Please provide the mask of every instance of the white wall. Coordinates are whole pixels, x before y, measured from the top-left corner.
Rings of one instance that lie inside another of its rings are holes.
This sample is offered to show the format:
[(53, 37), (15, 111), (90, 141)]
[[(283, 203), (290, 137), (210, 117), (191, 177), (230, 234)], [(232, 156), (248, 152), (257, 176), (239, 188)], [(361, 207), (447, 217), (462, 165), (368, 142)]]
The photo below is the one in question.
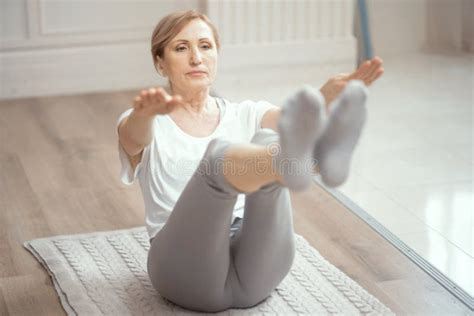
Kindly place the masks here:
[(163, 1), (135, 0), (0, 0), (1, 7), (0, 88), (0, 99), (140, 88), (165, 83), (155, 72), (149, 50), (151, 32), (160, 18), (171, 11), (179, 9), (203, 8), (220, 29), (224, 43), (219, 65), (221, 73), (229, 74), (228, 70), (232, 69), (232, 76), (222, 76), (227, 80), (233, 80), (241, 74), (256, 68), (256, 76), (269, 77), (262, 68), (288, 66), (282, 76), (298, 71), (296, 66), (306, 64), (333, 64), (355, 66), (356, 42), (352, 33), (353, 15), (353, 0), (261, 0), (167, 0)]
[(428, 0), (427, 6), (428, 18), (427, 23), (428, 33), (427, 35), (429, 47), (436, 48), (450, 49), (458, 51), (462, 50), (467, 51), (474, 52), (474, 0)]
[(474, 0), (367, 0), (373, 48), (376, 55), (383, 56), (396, 55), (402, 53), (416, 52), (427, 49), (446, 49), (456, 51), (473, 51), (474, 35)]
[(375, 55), (383, 56), (396, 55), (401, 53), (418, 51), (424, 48), (426, 44), (426, 0), (367, 0), (367, 5), (369, 12), (369, 22), (371, 30), (372, 42), (373, 50)]
[(241, 85), (252, 86), (280, 85), (289, 82), (322, 82), (328, 76), (354, 67), (356, 62), (356, 40), (353, 34), (354, 10), (354, 0), (313, 0), (283, 1), (279, 0), (261, 1), (252, 0), (222, 1), (210, 0), (208, 4), (208, 15), (217, 25), (221, 33), (224, 45), (220, 57), (219, 80), (215, 86), (220, 91), (232, 94), (226, 87), (230, 86), (238, 89)]
[(0, 99), (88, 92), (127, 89), (147, 85), (158, 80), (154, 69), (150, 52), (150, 37), (154, 27), (161, 17), (174, 10), (199, 7), (199, 0), (162, 0), (158, 1), (142, 0), (131, 1), (119, 0), (0, 0), (0, 34), (1, 38), (0, 55)]
[(461, 50), (462, 46), (462, 19), (463, 15), (462, 0), (428, 0), (427, 3), (427, 37), (429, 46), (433, 48), (446, 48), (456, 50)]

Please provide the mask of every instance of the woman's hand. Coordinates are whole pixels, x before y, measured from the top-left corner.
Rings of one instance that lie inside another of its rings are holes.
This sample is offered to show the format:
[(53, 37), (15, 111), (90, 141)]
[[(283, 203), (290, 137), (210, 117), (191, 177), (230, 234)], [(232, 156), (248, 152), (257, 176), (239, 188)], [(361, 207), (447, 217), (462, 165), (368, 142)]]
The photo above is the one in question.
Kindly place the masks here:
[(173, 111), (174, 108), (182, 102), (182, 97), (179, 95), (170, 96), (162, 87), (158, 87), (156, 88), (151, 88), (147, 90), (141, 90), (140, 95), (135, 97), (133, 106), (134, 110), (138, 115), (145, 116), (151, 116), (167, 114)]
[(331, 103), (342, 91), (350, 80), (359, 80), (363, 81), (366, 86), (369, 86), (383, 74), (384, 70), (382, 66), (383, 61), (377, 56), (370, 60), (366, 60), (357, 70), (350, 74), (343, 73), (330, 78), (321, 88), (320, 91), (325, 98), (326, 102), (326, 109), (328, 112)]

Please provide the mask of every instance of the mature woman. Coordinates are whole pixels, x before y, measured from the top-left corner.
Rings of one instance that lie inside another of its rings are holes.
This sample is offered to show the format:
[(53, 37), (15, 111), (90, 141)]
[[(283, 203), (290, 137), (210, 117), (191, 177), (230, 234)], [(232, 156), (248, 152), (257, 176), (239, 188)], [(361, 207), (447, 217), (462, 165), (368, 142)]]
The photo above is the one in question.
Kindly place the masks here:
[(319, 91), (306, 86), (289, 97), (280, 108), (264, 101), (234, 103), (222, 98), (210, 95), (210, 88), (215, 79), (220, 45), (218, 32), (206, 16), (193, 11), (170, 13), (160, 21), (153, 32), (151, 53), (157, 71), (169, 80), (169, 87), (144, 90), (135, 98), (133, 106), (118, 118), (119, 154), (122, 165), (122, 181), (129, 185), (138, 177), (146, 208), (146, 225), (151, 241), (148, 257), (148, 272), (152, 283), (161, 296), (188, 309), (207, 312), (214, 312), (232, 308), (250, 307), (265, 299), (289, 272), (295, 254), (292, 212), (289, 190), (300, 191), (307, 188), (315, 171), (313, 162), (317, 160), (320, 174), (327, 185), (336, 186), (344, 182), (348, 174), (351, 156), (365, 121), (366, 86), (379, 77), (382, 71), (380, 58), (369, 61), (352, 74), (335, 76)]

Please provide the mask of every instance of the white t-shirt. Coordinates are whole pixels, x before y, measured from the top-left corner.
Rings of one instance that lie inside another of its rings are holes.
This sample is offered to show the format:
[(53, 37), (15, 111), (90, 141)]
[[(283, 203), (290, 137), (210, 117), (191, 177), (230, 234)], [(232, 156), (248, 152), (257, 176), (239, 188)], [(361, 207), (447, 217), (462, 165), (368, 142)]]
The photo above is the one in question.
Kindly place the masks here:
[[(120, 180), (127, 185), (132, 185), (137, 177), (138, 178), (144, 200), (145, 210), (145, 223), (149, 235), (152, 239), (167, 220), (176, 202), (188, 181), (194, 173), (210, 141), (215, 138), (219, 137), (227, 139), (233, 142), (249, 143), (256, 131), (261, 128), (260, 123), (265, 112), (275, 106), (265, 101), (254, 101), (248, 100), (238, 103), (234, 103), (222, 98), (216, 97), (219, 105), (221, 116), (218, 126), (211, 135), (204, 137), (195, 137), (186, 133), (167, 115), (157, 115), (153, 122), (153, 139), (144, 149), (141, 160), (136, 167), (134, 171), (127, 155), (122, 146), (118, 143), (119, 158), (121, 163)], [(236, 216), (243, 218), (245, 198), (245, 194), (239, 194), (233, 210), (232, 223)], [(117, 121), (116, 130), (118, 138), (118, 124), (133, 111), (133, 107), (122, 113)]]

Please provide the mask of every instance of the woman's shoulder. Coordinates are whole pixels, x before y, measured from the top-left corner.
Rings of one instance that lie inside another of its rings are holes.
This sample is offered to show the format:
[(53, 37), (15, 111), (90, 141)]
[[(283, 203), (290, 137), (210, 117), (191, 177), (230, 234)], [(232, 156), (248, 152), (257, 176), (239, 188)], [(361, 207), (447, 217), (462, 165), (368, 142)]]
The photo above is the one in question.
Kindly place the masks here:
[(261, 100), (245, 99), (237, 101), (231, 101), (225, 98), (222, 98), (223, 102), (225, 102), (226, 106), (232, 110), (233, 110), (241, 112), (251, 111), (249, 112), (256, 111), (265, 110), (269, 108), (276, 107), (275, 105), (265, 100)]
[(258, 101), (250, 99), (236, 100), (230, 100), (226, 98), (222, 97), (217, 97), (217, 99), (222, 101), (226, 106), (235, 107), (242, 107), (251, 106), (258, 103), (262, 102), (266, 102), (264, 101)]

